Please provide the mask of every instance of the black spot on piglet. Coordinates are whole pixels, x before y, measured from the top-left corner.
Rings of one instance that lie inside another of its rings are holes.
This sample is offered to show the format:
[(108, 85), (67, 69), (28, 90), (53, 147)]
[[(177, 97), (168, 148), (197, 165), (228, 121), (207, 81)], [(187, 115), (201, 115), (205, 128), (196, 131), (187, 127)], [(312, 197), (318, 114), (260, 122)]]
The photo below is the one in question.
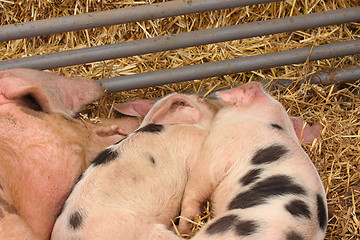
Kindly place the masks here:
[(283, 146), (279, 145), (273, 145), (259, 150), (257, 151), (252, 159), (252, 163), (256, 165), (262, 164), (266, 164), (274, 162), (281, 158), (284, 155), (288, 152), (287, 148)]
[(78, 211), (74, 212), (74, 213), (70, 215), (69, 222), (70, 227), (72, 227), (74, 231), (75, 230), (77, 229), (82, 225), (83, 219), (83, 218), (79, 211)]
[(235, 225), (235, 230), (237, 235), (240, 236), (247, 236), (252, 234), (255, 233), (258, 227), (258, 226), (254, 221), (246, 220), (239, 220)]
[(303, 236), (300, 235), (300, 234), (293, 231), (292, 231), (286, 234), (286, 240), (302, 240), (304, 239)]
[(300, 186), (293, 182), (290, 176), (283, 175), (275, 175), (258, 182), (251, 188), (244, 192), (240, 192), (230, 203), (228, 208), (229, 210), (236, 209), (244, 209), (252, 207), (263, 204), (270, 198), (279, 196), (283, 196), (287, 194), (298, 194), (302, 195), (305, 194), (305, 190)]
[(163, 125), (156, 124), (150, 123), (152, 124), (149, 124), (135, 131), (138, 132), (145, 132), (158, 133), (162, 131), (164, 127)]
[(318, 219), (320, 227), (325, 230), (325, 229), (327, 225), (327, 217), (326, 210), (324, 202), (322, 198), (318, 193), (317, 195), (317, 207)]
[(305, 202), (301, 200), (292, 200), (291, 202), (286, 205), (285, 206), (286, 210), (292, 214), (293, 216), (297, 216), (298, 217), (302, 216), (306, 218), (310, 219), (311, 215), (309, 208)]
[(113, 160), (117, 158), (118, 154), (118, 152), (116, 151), (112, 151), (112, 150), (107, 148), (102, 152), (93, 160), (92, 165), (96, 166), (99, 165), (108, 163)]
[(259, 179), (259, 177), (260, 173), (264, 170), (260, 169), (254, 169), (252, 170), (251, 170), (244, 176), (240, 179), (240, 183), (244, 184), (242, 185), (247, 185), (254, 182), (255, 181)]
[(223, 233), (229, 230), (233, 225), (237, 219), (237, 216), (235, 215), (229, 215), (220, 218), (211, 224), (209, 226), (206, 230), (207, 233), (212, 235), (215, 234)]
[(271, 127), (272, 127), (278, 130), (283, 130), (283, 128), (279, 125), (275, 123), (271, 123)]

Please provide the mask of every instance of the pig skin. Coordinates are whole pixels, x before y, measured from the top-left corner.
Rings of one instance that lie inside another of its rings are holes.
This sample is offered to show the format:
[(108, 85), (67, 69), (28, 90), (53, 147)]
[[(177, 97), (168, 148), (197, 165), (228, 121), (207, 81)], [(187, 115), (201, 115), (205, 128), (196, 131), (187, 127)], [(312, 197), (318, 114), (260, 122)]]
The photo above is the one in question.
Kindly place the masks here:
[[(237, 88), (219, 93), (218, 96), (225, 101), (228, 105), (219, 110), (213, 121), (209, 135), (190, 175), (184, 194), (182, 205), (181, 216), (191, 219), (200, 212), (201, 204), (210, 198), (214, 219), (210, 220), (192, 239), (222, 239), (229, 240), (236, 239), (303, 240), (324, 239), (327, 221), (326, 195), (320, 178), (311, 161), (299, 144), (300, 129), (303, 124), (299, 119), (290, 119), (285, 110), (280, 103), (267, 94), (258, 83), (248, 83)], [(313, 129), (307, 128), (303, 134), (307, 143), (315, 137), (314, 132), (320, 129), (318, 125)], [(182, 233), (190, 231), (191, 225), (180, 218), (179, 229)]]
[(109, 239), (142, 239), (163, 240), (180, 239), (170, 230), (171, 220), (178, 214), (183, 191), (185, 187), (188, 174), (207, 134), (212, 118), (217, 110), (215, 106), (198, 97), (174, 94), (162, 99), (153, 106), (145, 117), (139, 129), (120, 142), (104, 150), (94, 161), (79, 180), (66, 202), (63, 210), (56, 222), (52, 234), (51, 240), (74, 239), (100, 239), (104, 240)]
[[(49, 239), (56, 217), (68, 194), (78, 177), (98, 154), (106, 147), (120, 140), (133, 131), (139, 126), (141, 119), (128, 117), (120, 119), (100, 119), (101, 123), (94, 124), (89, 121), (76, 120), (71, 118), (82, 106), (100, 97), (103, 91), (91, 80), (76, 78), (72, 79), (41, 71), (26, 69), (12, 69), (0, 72), (0, 185), (0, 239), (4, 240), (17, 239), (37, 239), (44, 240)], [(13, 208), (15, 211), (6, 211)]]
[(38, 238), (28, 224), (24, 220), (23, 218), (19, 216), (16, 209), (10, 204), (10, 200), (5, 198), (7, 197), (5, 195), (1, 188), (0, 195), (0, 206), (1, 204), (0, 211), (0, 239), (9, 240), (23, 239), (24, 240), (34, 240)]

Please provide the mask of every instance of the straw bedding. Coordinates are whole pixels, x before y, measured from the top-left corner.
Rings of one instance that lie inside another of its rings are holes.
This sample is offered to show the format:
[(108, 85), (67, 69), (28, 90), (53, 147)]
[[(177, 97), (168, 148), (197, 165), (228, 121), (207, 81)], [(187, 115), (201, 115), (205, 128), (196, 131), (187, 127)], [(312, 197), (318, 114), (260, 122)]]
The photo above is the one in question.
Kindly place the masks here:
[[(285, 107), (291, 115), (299, 116), (311, 124), (319, 122), (324, 126), (321, 139), (310, 146), (303, 145), (318, 170), (325, 187), (328, 199), (329, 217), (326, 239), (360, 239), (360, 116), (360, 81), (348, 84), (325, 86), (311, 85), (305, 82), (299, 86), (292, 85), (288, 88), (279, 88), (271, 92)], [(359, 6), (359, 0), (309, 0), (293, 1), (288, 1), (181, 16), (73, 32), (11, 41), (0, 43), (0, 60), (4, 60), (60, 51), (170, 34), (231, 25), (303, 14)], [(234, 41), (131, 57), (50, 70), (62, 75), (98, 79), (200, 63), (253, 55), (341, 41), (359, 39), (360, 35), (360, 23), (351, 23), (335, 26), (331, 26)], [(182, 83), (136, 90), (107, 95), (87, 108), (92, 109), (91, 118), (102, 116), (113, 117), (110, 105), (140, 98), (158, 98), (172, 92), (192, 92), (212, 90), (235, 85), (250, 81), (289, 79), (296, 81), (316, 71), (329, 68), (352, 66), (360, 63), (360, 55), (353, 55), (344, 57), (230, 75)], [(2, 25), (48, 18), (152, 3), (162, 1), (120, 1), (86, 0), (81, 1), (61, 0), (32, 1), (18, 0), (0, 0), (0, 24)]]

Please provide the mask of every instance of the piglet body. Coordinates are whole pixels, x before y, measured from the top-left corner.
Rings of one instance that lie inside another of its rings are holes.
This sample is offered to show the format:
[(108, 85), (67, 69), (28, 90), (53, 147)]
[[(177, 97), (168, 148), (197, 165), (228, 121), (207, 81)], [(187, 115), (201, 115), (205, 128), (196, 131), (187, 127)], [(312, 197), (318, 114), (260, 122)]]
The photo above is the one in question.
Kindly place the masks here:
[(171, 225), (171, 220), (178, 214), (181, 198), (187, 179), (188, 173), (208, 133), (210, 123), (216, 111), (215, 107), (206, 103), (198, 97), (175, 94), (161, 100), (154, 105), (144, 119), (139, 129), (120, 142), (104, 150), (93, 162), (76, 185), (66, 202), (63, 211), (58, 218), (54, 227), (51, 239), (55, 240), (70, 239), (84, 239), (88, 240), (97, 239), (123, 239), (178, 239), (174, 232), (168, 230)]
[(4, 240), (13, 239), (49, 239), (51, 231), (57, 215), (69, 192), (79, 175), (104, 148), (122, 139), (139, 126), (140, 122), (137, 118), (110, 119), (102, 119), (101, 123), (96, 124), (89, 121), (76, 120), (72, 117), (81, 106), (101, 97), (102, 91), (93, 81), (84, 79), (62, 77), (54, 74), (28, 69), (13, 69), (0, 72), (0, 187), (0, 239)]
[[(326, 195), (320, 178), (311, 161), (299, 144), (296, 128), (299, 120), (290, 119), (282, 105), (266, 93), (258, 83), (249, 83), (240, 87), (219, 93), (219, 97), (228, 104), (219, 111), (214, 119), (209, 135), (190, 175), (184, 194), (181, 216), (191, 218), (198, 214), (201, 203), (211, 196), (211, 201), (214, 219), (208, 222), (192, 239), (240, 239), (303, 240), (324, 239), (327, 221)], [(189, 232), (189, 224), (180, 219), (180, 230)]]

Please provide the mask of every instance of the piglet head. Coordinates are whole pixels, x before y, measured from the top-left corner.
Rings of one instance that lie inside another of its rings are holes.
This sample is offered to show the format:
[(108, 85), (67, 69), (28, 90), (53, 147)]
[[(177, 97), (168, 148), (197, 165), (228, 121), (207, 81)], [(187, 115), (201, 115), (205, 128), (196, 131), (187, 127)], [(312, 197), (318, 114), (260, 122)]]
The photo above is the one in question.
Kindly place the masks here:
[(311, 143), (316, 138), (320, 136), (320, 130), (323, 128), (319, 125), (315, 125), (311, 127), (299, 118), (290, 118), (282, 105), (264, 90), (260, 83), (254, 82), (250, 82), (239, 87), (225, 91), (218, 92), (217, 95), (226, 103), (235, 107), (237, 111), (241, 112), (240, 116), (244, 118), (263, 121), (274, 128), (280, 129), (284, 130), (297, 141), (301, 141), (303, 143)]
[(279, 102), (277, 101), (264, 90), (260, 83), (256, 82), (249, 82), (251, 83), (244, 84), (239, 87), (224, 91), (218, 92), (217, 95), (226, 103), (236, 107), (234, 108), (241, 112), (241, 116), (253, 119), (262, 119), (265, 121), (272, 122), (273, 124), (277, 124), (281, 126), (286, 125), (292, 124), (285, 110)]

